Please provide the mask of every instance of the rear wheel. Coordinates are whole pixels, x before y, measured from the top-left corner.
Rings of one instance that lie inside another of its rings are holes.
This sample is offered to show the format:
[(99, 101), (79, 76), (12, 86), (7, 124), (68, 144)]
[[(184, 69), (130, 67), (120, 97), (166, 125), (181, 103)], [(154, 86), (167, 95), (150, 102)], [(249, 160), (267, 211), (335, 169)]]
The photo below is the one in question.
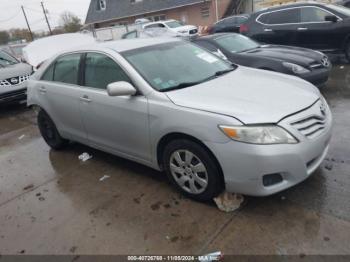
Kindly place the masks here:
[(61, 137), (54, 123), (45, 111), (41, 110), (40, 110), (38, 114), (37, 121), (38, 119), (38, 126), (41, 134), (47, 144), (52, 148), (56, 150), (62, 149), (63, 148), (68, 144), (67, 140)]
[(203, 146), (186, 139), (178, 139), (180, 140), (175, 140), (169, 143), (165, 148), (163, 156), (163, 166), (164, 166), (168, 177), (178, 190), (179, 190), (185, 195), (193, 199), (200, 201), (207, 201), (217, 196), (224, 189), (222, 176), (219, 168), (216, 162)]

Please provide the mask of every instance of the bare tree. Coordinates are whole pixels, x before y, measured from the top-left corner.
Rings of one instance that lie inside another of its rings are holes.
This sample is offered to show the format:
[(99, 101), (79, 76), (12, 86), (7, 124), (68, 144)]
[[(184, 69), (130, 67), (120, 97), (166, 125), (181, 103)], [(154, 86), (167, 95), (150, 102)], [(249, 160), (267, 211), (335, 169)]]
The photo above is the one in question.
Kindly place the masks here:
[(74, 14), (68, 11), (65, 12), (60, 15), (60, 23), (62, 27), (65, 32), (70, 33), (76, 32), (80, 30), (82, 26), (80, 18)]

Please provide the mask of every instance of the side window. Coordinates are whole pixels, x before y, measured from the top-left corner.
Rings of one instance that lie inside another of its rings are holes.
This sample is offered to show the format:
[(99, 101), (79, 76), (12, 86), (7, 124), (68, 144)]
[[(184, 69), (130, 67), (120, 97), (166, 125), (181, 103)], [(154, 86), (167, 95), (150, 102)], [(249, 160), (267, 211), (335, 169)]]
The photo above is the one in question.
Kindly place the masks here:
[(325, 17), (330, 15), (330, 13), (322, 9), (313, 7), (306, 7), (301, 9), (301, 22), (325, 22)]
[(300, 21), (300, 8), (292, 8), (294, 9), (289, 9), (267, 13), (264, 14), (260, 16), (259, 21), (265, 24), (269, 24), (271, 25), (278, 24), (282, 24), (299, 23)]
[(157, 24), (153, 24), (145, 27), (146, 28), (164, 28), (165, 26), (165, 25), (158, 23)]
[(55, 62), (53, 62), (46, 70), (44, 74), (42, 75), (41, 80), (46, 81), (53, 81), (53, 77), (54, 73)]
[(115, 82), (122, 81), (130, 82), (130, 80), (123, 70), (117, 63), (107, 56), (102, 54), (94, 53), (89, 53), (86, 55), (85, 66), (85, 86), (101, 89), (106, 89), (108, 84)]
[(229, 26), (231, 25), (231, 26), (235, 24), (236, 24), (236, 17), (231, 17), (226, 19), (225, 20), (225, 24)]
[(73, 84), (77, 85), (78, 83), (78, 77), (81, 54), (72, 54), (70, 55), (66, 55), (57, 59), (56, 61), (54, 73), (53, 78), (54, 81), (71, 84)]

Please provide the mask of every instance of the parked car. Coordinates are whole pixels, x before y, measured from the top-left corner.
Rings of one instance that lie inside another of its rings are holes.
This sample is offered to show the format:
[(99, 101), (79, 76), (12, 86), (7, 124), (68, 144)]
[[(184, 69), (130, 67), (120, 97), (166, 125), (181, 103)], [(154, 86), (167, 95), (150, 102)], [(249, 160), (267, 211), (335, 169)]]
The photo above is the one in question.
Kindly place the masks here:
[(297, 76), (306, 80), (318, 86), (322, 86), (327, 82), (332, 66), (327, 56), (320, 52), (309, 49), (294, 47), (275, 45), (262, 45), (251, 39), (240, 34), (230, 33), (221, 33), (212, 35), (200, 37), (194, 40), (195, 43), (220, 56), (232, 62), (240, 65), (273, 71)]
[(15, 102), (21, 102), (26, 100), (26, 81), (32, 73), (32, 68), (29, 64), (22, 63), (8, 53), (4, 51), (0, 50), (0, 104), (10, 103)]
[(228, 17), (221, 20), (216, 23), (209, 29), (209, 33), (212, 34), (222, 32), (234, 32), (238, 33), (240, 29), (241, 24), (247, 21), (250, 15), (244, 14), (241, 15), (237, 15)]
[(276, 44), (297, 46), (335, 53), (345, 53), (350, 62), (350, 9), (339, 5), (310, 2), (311, 3), (303, 3), (293, 4), (270, 8), (253, 14), (245, 23), (241, 25), (240, 32), (260, 42), (272, 44)]
[[(148, 29), (137, 30), (133, 30), (122, 35), (121, 39), (129, 39), (142, 38), (161, 37), (178, 37), (178, 34), (171, 31), (166, 28), (146, 28)], [(182, 37), (185, 38), (187, 37)]]
[(326, 156), (331, 135), (332, 116), (327, 103), (316, 87), (298, 77), (234, 65), (189, 42), (173, 38), (152, 38), (109, 42), (78, 48), (59, 54), (45, 63), (29, 81), (28, 105), (38, 108), (38, 126), (45, 141), (54, 149), (62, 149), (70, 139), (143, 164), (158, 170), (164, 170), (174, 185), (186, 195), (198, 200), (212, 199), (225, 189), (229, 192), (260, 196), (270, 195), (295, 185), (309, 177), (318, 167)]
[(198, 27), (191, 25), (184, 25), (183, 23), (176, 20), (167, 20), (165, 21), (161, 21), (144, 24), (142, 27), (143, 29), (158, 28), (165, 28), (175, 33), (179, 36), (194, 36), (198, 35)]

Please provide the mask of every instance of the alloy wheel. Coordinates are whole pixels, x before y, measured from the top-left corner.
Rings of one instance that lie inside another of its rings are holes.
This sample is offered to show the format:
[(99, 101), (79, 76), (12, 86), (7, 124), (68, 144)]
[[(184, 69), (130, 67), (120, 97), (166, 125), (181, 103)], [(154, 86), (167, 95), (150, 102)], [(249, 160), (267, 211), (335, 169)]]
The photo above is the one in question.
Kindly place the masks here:
[(170, 158), (170, 170), (173, 177), (178, 185), (184, 190), (189, 193), (194, 194), (200, 194), (205, 191), (208, 185), (208, 175), (207, 170), (205, 166), (201, 160), (194, 154), (188, 150), (178, 150), (173, 152)]

